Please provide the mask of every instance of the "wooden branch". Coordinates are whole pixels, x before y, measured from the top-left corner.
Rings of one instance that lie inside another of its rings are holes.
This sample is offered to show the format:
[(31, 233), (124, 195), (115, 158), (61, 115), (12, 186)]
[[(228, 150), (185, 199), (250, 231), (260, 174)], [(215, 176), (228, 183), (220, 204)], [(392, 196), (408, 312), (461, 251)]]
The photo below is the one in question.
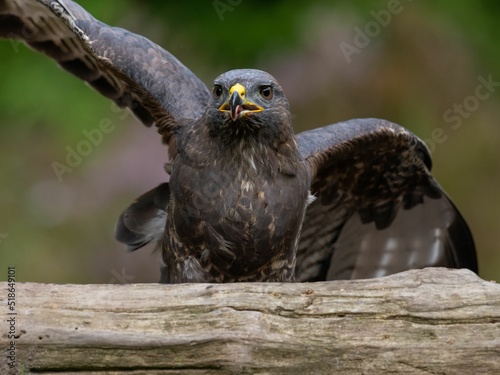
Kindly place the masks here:
[[(414, 374), (500, 374), (500, 285), (480, 279), (469, 270), (424, 269), (414, 270), (378, 279), (301, 284), (267, 283), (161, 285), (155, 284), (103, 285), (62, 285), (27, 283), (17, 283), (15, 287), (16, 372), (99, 374), (103, 373), (156, 374), (309, 374), (397, 373)], [(7, 306), (7, 283), (1, 282), (1, 305)], [(11, 341), (5, 333), (3, 329), (1, 347), (8, 348)], [(0, 373), (5, 374), (10, 370), (3, 354)]]

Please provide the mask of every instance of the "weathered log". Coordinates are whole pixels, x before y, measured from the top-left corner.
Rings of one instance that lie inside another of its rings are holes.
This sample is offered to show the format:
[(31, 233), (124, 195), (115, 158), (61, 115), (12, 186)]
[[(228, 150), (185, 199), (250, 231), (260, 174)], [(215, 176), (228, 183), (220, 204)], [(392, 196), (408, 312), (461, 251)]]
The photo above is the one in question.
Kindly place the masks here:
[[(147, 284), (109, 285), (62, 285), (27, 283), (17, 283), (15, 293), (15, 322), (16, 338), (10, 340), (3, 329), (2, 348), (8, 348), (12, 340), (15, 344), (15, 373), (58, 373), (99, 374), (103, 373), (192, 374), (310, 374), (394, 373), (417, 374), (500, 374), (500, 285), (482, 280), (470, 271), (430, 268), (410, 271), (378, 279), (297, 284), (287, 283), (192, 284), (170, 285)], [(0, 370), (3, 375), (11, 370), (4, 355)], [(7, 294), (0, 297), (3, 306), (7, 306)], [(6, 291), (7, 283), (2, 282), (1, 289)]]

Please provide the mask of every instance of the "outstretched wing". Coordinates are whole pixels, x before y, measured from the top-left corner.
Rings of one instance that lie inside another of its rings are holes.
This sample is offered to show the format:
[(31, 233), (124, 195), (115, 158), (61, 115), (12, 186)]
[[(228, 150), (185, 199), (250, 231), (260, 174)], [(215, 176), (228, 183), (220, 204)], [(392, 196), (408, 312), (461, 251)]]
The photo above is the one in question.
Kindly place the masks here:
[(209, 96), (208, 89), (196, 76), (171, 54), (146, 38), (123, 29), (109, 26), (97, 20), (80, 6), (72, 1), (68, 0), (0, 0), (0, 37), (22, 40), (36, 50), (44, 53), (58, 62), (61, 67), (85, 81), (103, 95), (113, 100), (121, 107), (127, 106), (147, 127), (156, 124), (166, 143), (170, 140), (173, 128), (182, 120), (196, 119), (202, 114)]
[(365, 278), (378, 277), (410, 269), (431, 266), (441, 266), (453, 268), (469, 268), (477, 273), (477, 263), (474, 243), (469, 228), (459, 212), (446, 194), (430, 174), (431, 162), (428, 150), (421, 140), (404, 128), (384, 120), (374, 119), (356, 119), (297, 134), (297, 139), (302, 155), (307, 162), (311, 173), (311, 192), (317, 199), (308, 207), (299, 244), (296, 275), (297, 281), (304, 281)]

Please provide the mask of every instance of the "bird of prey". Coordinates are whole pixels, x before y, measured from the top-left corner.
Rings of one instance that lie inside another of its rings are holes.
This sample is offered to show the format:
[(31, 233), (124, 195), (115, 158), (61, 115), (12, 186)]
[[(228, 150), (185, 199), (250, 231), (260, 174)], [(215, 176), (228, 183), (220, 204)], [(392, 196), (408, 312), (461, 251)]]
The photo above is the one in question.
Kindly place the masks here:
[(270, 74), (254, 69), (233, 70), (216, 77), (211, 91), (187, 68), (167, 51), (145, 38), (123, 29), (109, 26), (97, 20), (76, 3), (68, 0), (0, 0), (0, 37), (18, 39), (54, 59), (64, 68), (122, 107), (128, 107), (144, 125), (156, 127), (168, 149), (170, 162), (166, 166), (171, 180), (142, 195), (120, 215), (115, 232), (118, 239), (133, 251), (152, 241), (159, 241), (163, 258), (161, 282), (310, 281), (377, 277), (410, 269), (431, 266), (477, 269), (475, 246), (468, 226), (455, 206), (430, 173), (431, 161), (429, 151), (419, 138), (401, 126), (381, 119), (357, 119), (325, 126), (295, 135), (292, 129), (290, 108), (282, 88)]

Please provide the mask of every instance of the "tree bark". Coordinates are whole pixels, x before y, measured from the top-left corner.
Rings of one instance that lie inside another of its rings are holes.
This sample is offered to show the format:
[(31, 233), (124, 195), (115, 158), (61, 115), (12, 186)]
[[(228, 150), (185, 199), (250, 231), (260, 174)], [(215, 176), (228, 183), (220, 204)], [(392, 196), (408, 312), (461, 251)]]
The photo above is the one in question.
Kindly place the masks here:
[[(19, 283), (15, 284), (15, 338), (8, 339), (9, 326), (2, 328), (1, 347), (7, 349), (14, 341), (16, 369), (9, 368), (6, 356), (2, 356), (1, 373), (19, 373), (100, 374), (104, 373), (153, 374), (360, 374), (394, 373), (417, 374), (500, 374), (500, 285), (483, 280), (469, 270), (428, 269), (415, 270), (377, 279), (312, 283), (162, 284), (93, 285), (66, 285)], [(1, 305), (7, 307), (7, 283), (1, 282)], [(13, 315), (8, 315), (3, 324)]]

